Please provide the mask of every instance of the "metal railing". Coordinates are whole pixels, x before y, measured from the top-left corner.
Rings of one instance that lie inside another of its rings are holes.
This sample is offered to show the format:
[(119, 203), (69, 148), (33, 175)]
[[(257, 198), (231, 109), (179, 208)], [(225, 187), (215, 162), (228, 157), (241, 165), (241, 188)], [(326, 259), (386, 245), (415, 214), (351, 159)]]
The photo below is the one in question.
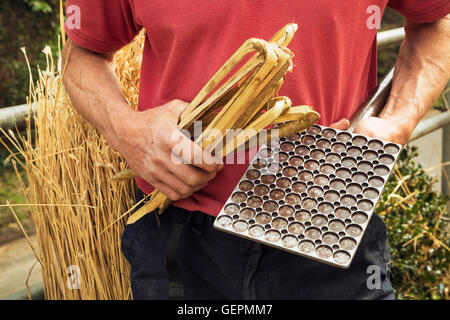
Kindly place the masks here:
[(29, 114), (28, 105), (20, 105), (11, 107), (1, 108), (0, 111), (0, 127), (7, 131), (10, 129), (15, 129), (17, 125), (17, 130), (23, 130), (26, 126), (26, 118)]
[(383, 49), (395, 46), (401, 43), (405, 37), (405, 31), (403, 27), (401, 28), (397, 28), (377, 33), (377, 44), (378, 50), (383, 50)]
[(447, 111), (424, 120), (420, 122), (414, 131), (409, 141), (413, 141), (428, 134), (446, 126), (450, 125), (450, 112)]
[[(410, 142), (424, 136), (438, 129), (443, 128), (444, 133), (443, 140), (443, 163), (450, 161), (450, 110), (422, 121), (417, 127), (413, 133)], [(16, 128), (25, 128), (26, 120), (28, 113), (28, 105), (18, 106), (0, 109), (0, 127), (7, 130)], [(379, 32), (377, 38), (377, 45), (379, 50), (395, 46), (401, 43), (405, 36), (404, 28), (398, 28), (386, 31)], [(33, 299), (43, 299), (43, 285), (40, 283), (32, 287), (31, 294)], [(26, 291), (20, 291), (7, 299), (27, 299)], [(442, 190), (444, 194), (448, 194), (448, 185), (443, 178)], [(450, 168), (442, 168), (447, 171), (447, 176), (450, 177)], [(450, 90), (447, 90), (447, 99), (450, 100)]]

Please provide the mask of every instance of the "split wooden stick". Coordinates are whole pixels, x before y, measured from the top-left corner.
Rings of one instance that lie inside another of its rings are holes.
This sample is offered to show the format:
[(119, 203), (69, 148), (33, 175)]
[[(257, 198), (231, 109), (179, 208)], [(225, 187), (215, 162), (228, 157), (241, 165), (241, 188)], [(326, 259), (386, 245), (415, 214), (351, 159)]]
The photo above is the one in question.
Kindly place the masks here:
[[(271, 125), (278, 124), (277, 128), (268, 130), (268, 140), (284, 137), (306, 129), (318, 120), (319, 114), (313, 111), (312, 107), (306, 106), (292, 107), (292, 103), (288, 97), (277, 97), (278, 92), (284, 82), (286, 73), (292, 70), (292, 61), (294, 54), (286, 47), (292, 40), (297, 29), (297, 24), (288, 24), (273, 36), (269, 42), (259, 39), (249, 39), (233, 54), (200, 91), (181, 115), (178, 128), (192, 130), (194, 121), (202, 120), (207, 125), (194, 142), (218, 156), (225, 156), (244, 146), (262, 130)], [(158, 209), (160, 214), (170, 205), (170, 200), (158, 190), (153, 190), (149, 201), (127, 219), (129, 224), (134, 223), (148, 213)], [(230, 142), (226, 143), (226, 132), (231, 129), (242, 129)], [(233, 74), (229, 74), (240, 65), (249, 55), (253, 55)]]

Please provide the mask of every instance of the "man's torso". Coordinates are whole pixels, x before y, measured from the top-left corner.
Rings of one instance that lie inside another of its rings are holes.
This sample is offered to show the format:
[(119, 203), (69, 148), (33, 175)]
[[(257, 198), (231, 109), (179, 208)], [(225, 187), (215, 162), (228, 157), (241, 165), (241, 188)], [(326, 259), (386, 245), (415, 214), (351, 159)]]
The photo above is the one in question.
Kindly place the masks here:
[[(134, 20), (147, 29), (147, 39), (141, 78), (140, 109), (158, 106), (176, 98), (190, 102), (209, 79), (245, 40), (252, 37), (268, 40), (287, 23), (294, 22), (299, 25), (299, 30), (289, 46), (295, 55), (293, 72), (288, 74), (280, 93), (291, 98), (294, 105), (308, 104), (321, 114), (320, 124), (327, 125), (342, 118), (349, 118), (357, 107), (376, 86), (376, 51), (375, 47), (376, 29), (368, 27), (369, 14), (366, 9), (375, 3), (384, 9), (388, 1), (351, 0), (342, 2), (322, 1), (218, 1), (214, 0), (197, 2), (187, 0), (173, 1), (151, 0), (147, 1), (134, 0)], [(208, 186), (188, 199), (173, 204), (192, 211), (198, 210), (216, 215), (246, 168), (247, 164), (228, 164)], [(145, 181), (138, 179), (139, 186), (146, 192), (151, 192), (151, 188)]]

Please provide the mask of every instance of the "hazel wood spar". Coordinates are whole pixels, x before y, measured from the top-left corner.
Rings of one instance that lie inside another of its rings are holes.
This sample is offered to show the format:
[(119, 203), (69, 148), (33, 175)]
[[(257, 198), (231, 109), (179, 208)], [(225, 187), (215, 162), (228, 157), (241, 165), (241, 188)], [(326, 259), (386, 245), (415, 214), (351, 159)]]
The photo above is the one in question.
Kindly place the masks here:
[[(189, 105), (180, 117), (179, 129), (190, 129), (194, 121), (204, 117), (208, 118), (208, 126), (195, 141), (210, 152), (223, 142), (218, 132), (223, 135), (228, 129), (239, 128), (244, 129), (232, 142), (224, 147), (222, 156), (233, 152), (247, 142), (261, 130), (271, 124), (280, 123), (279, 127), (280, 137), (302, 131), (312, 125), (319, 118), (319, 114), (313, 111), (311, 107), (305, 106), (291, 108), (290, 98), (282, 97), (274, 98), (284, 81), (285, 74), (292, 70), (292, 63), (293, 53), (285, 47), (292, 41), (298, 25), (289, 24), (275, 34), (269, 42), (259, 39), (248, 39), (216, 73), (201, 90)], [(161, 214), (170, 203), (170, 199), (155, 189), (150, 196), (150, 201), (138, 210), (129, 218), (128, 223), (133, 223), (146, 214), (158, 208)], [(249, 54), (254, 54), (234, 75), (229, 75)], [(268, 131), (270, 139), (274, 133), (273, 129)], [(286, 122), (282, 124), (278, 117), (282, 117)], [(262, 109), (266, 109), (266, 113), (260, 114)], [(223, 106), (218, 105), (219, 101), (224, 102)], [(219, 89), (215, 88), (224, 81)]]

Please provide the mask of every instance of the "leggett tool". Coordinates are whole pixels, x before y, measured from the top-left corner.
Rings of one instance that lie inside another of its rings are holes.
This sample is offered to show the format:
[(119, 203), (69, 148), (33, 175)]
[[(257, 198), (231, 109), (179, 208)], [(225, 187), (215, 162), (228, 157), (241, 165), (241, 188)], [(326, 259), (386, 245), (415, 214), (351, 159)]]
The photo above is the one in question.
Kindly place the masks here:
[(350, 128), (346, 131), (315, 125), (305, 131), (281, 139), (275, 143), (262, 146), (217, 217), (214, 223), (215, 228), (226, 232), (309, 258), (342, 268), (348, 268), (351, 263), (387, 181), (401, 150), (402, 145), (352, 133), (358, 122), (368, 117), (378, 115), (384, 107), (391, 88), (393, 73), (392, 69), (373, 94), (358, 110), (352, 118)]

